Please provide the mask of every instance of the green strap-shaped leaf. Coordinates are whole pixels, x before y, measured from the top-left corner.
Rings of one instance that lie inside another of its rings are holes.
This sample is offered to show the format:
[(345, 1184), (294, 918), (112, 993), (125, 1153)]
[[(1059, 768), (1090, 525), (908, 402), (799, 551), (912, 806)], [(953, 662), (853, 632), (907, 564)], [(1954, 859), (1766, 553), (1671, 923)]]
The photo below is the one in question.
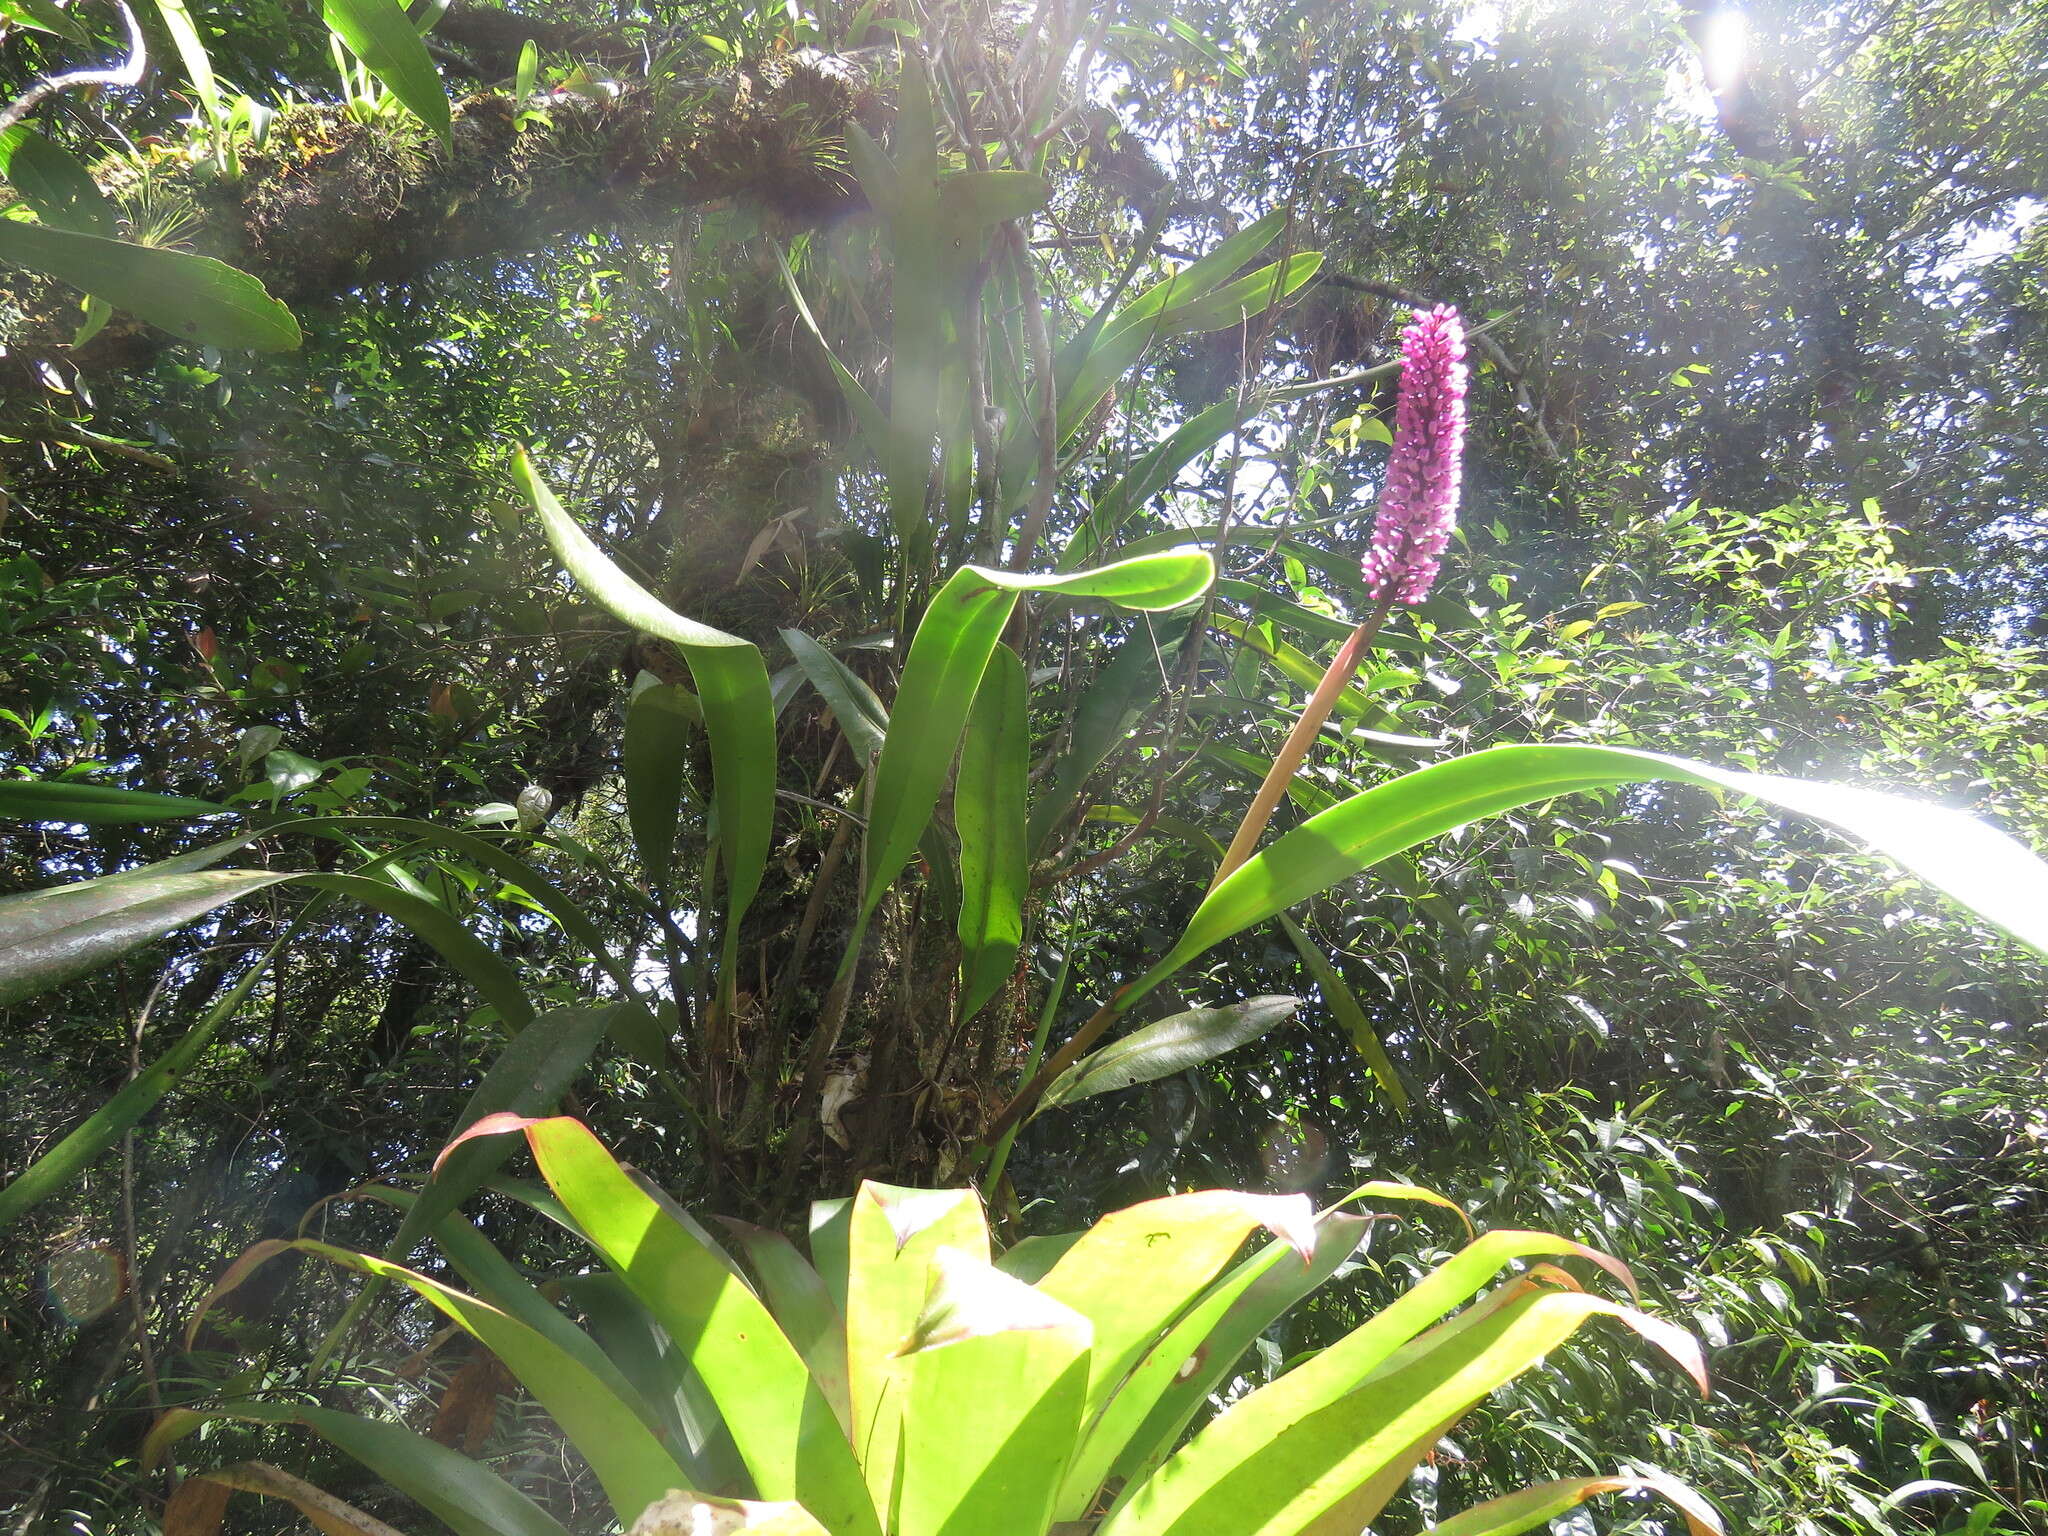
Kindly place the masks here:
[(1077, 336), (1060, 350), (1059, 375), (1063, 389), (1070, 384), (1097, 339), (1113, 328), (1156, 328), (1158, 316), (1174, 305), (1194, 302), (1234, 275), (1239, 268), (1270, 246), (1284, 232), (1289, 214), (1284, 208), (1269, 212), (1192, 263), (1152, 285), (1120, 310), (1105, 307), (1097, 312)]
[(785, 1335), (801, 1355), (843, 1426), (850, 1432), (851, 1414), (848, 1393), (845, 1323), (843, 1312), (818, 1273), (783, 1234), (728, 1218), (721, 1222), (754, 1275), (760, 1295)]
[(38, 822), (102, 825), (189, 821), (226, 813), (228, 808), (195, 798), (64, 781), (0, 779), (0, 817)]
[[(824, 353), (852, 413), (878, 459), (886, 463), (890, 449), (891, 433), (888, 417), (865, 388), (839, 358), (825, 338), (784, 254), (778, 245), (776, 255), (788, 291), (800, 317)], [(849, 150), (864, 141), (872, 148), (872, 142), (857, 125), (849, 125)]]
[(900, 1536), (1044, 1536), (1060, 1478), (1074, 1446), (1089, 1378), (1091, 1327), (1086, 1317), (973, 1255), (943, 1247), (936, 1252), (924, 1307), (910, 1330), (900, 1373), (906, 1398), (900, 1474), (891, 1529)]
[(549, 1413), (596, 1474), (623, 1525), (629, 1528), (644, 1507), (671, 1489), (688, 1486), (683, 1468), (632, 1409), (576, 1358), (526, 1324), (478, 1298), (398, 1264), (315, 1240), (261, 1242), (238, 1259), (192, 1320), (187, 1334), (196, 1329), (209, 1307), (244, 1279), (257, 1265), (284, 1251), (304, 1252), (378, 1279), (400, 1281), (487, 1347)]
[(934, 1256), (944, 1247), (986, 1263), (991, 1255), (988, 1228), (979, 1196), (972, 1190), (920, 1190), (864, 1181), (852, 1201), (847, 1222), (846, 1296), (844, 1304), (853, 1438), (875, 1509), (886, 1513), (894, 1509), (902, 1442), (912, 1430), (904, 1421), (906, 1402), (898, 1352), (926, 1304)]
[[(1318, 1218), (1315, 1250), (1307, 1266), (1298, 1263), (1291, 1245), (1276, 1241), (1246, 1259), (1210, 1289), (1143, 1359), (1093, 1428), (1081, 1454), (1092, 1470), (1107, 1451), (1112, 1457), (1107, 1475), (1128, 1486), (1143, 1478), (1179, 1444), (1188, 1424), (1234, 1373), (1244, 1352), (1296, 1303), (1320, 1287), (1355, 1252), (1373, 1218), (1332, 1211)], [(1089, 1495), (1098, 1495), (1103, 1481), (1099, 1478)]]
[(368, 1419), (312, 1405), (246, 1399), (218, 1408), (168, 1410), (152, 1428), (144, 1444), (143, 1462), (150, 1470), (159, 1465), (170, 1445), (212, 1421), (225, 1420), (277, 1425), (299, 1424), (309, 1428), (434, 1514), (460, 1536), (569, 1536), (560, 1523), (481, 1464), (396, 1423)]
[(1487, 1394), (1532, 1367), (1594, 1316), (1612, 1316), (1667, 1343), (1654, 1321), (1597, 1295), (1517, 1286), (1506, 1288), (1498, 1305), (1474, 1307), (1354, 1389), (1315, 1407), (1290, 1404), (1283, 1417), (1257, 1404), (1277, 1402), (1293, 1372), (1228, 1408), (1132, 1493), (1101, 1527), (1104, 1536), (1184, 1536), (1225, 1529), (1244, 1536), (1331, 1536), (1369, 1524), (1432, 1444)]
[(204, 871), (180, 873), (116, 875), (0, 899), (0, 1005), (10, 1004), (83, 976), (227, 903), (284, 882), (291, 875), (256, 871)]
[(892, 726), (876, 768), (867, 835), (868, 877), (862, 916), (870, 915), (906, 863), (931, 815), (988, 661), (1022, 594), (1036, 592), (1105, 600), (1140, 612), (1170, 609), (1198, 598), (1214, 577), (1213, 560), (1203, 551), (1175, 551), (1068, 575), (1031, 575), (967, 566), (955, 572), (932, 601), (912, 640), (891, 714)]
[(1093, 1342), (1081, 1428), (1089, 1449), (1069, 1464), (1053, 1518), (1066, 1522), (1086, 1516), (1117, 1447), (1091, 1434), (1142, 1358), (1211, 1286), (1253, 1232), (1265, 1228), (1283, 1239), (1306, 1265), (1316, 1246), (1315, 1211), (1306, 1196), (1253, 1195), (1230, 1191), (1204, 1191), (1151, 1200), (1107, 1215), (1081, 1236), (1037, 1283), (1038, 1291), (1073, 1308), (1092, 1324)]
[(222, 130), (221, 96), (209, 56), (195, 20), (185, 0), (156, 0), (156, 8), (172, 41), (216, 140), (216, 149)]
[(1748, 773), (1628, 748), (1573, 745), (1502, 746), (1420, 769), (1350, 797), (1283, 835), (1218, 885), (1201, 904), (1171, 953), (1123, 994), (1126, 1004), (1150, 990), (1207, 948), (1357, 874), (1384, 859), (1482, 817), (1568, 793), (1658, 781), (1689, 783), (1744, 794), (1824, 822), (1886, 855), (2040, 953), (2048, 954), (2048, 865), (2010, 837), (1965, 812), (1859, 787)]
[(0, 217), (0, 260), (66, 283), (181, 338), (221, 347), (268, 351), (295, 351), (302, 341), (299, 326), (289, 310), (268, 294), (259, 279), (212, 258)]
[(412, 818), (367, 816), (334, 816), (282, 822), (269, 830), (279, 834), (307, 835), (350, 842), (359, 832), (379, 832), (441, 847), (501, 877), (529, 897), (592, 956), (624, 994), (632, 991), (629, 972), (609, 949), (605, 935), (585, 910), (536, 866), (489, 839), (475, 834)]
[[(522, 451), (514, 461), (515, 474), (541, 522), (558, 559), (594, 601), (623, 622), (671, 642), (682, 652), (695, 680), (711, 754), (720, 851), (726, 882), (724, 945), (728, 962), (736, 950), (740, 921), (759, 888), (772, 837), (776, 780), (775, 711), (765, 661), (753, 643), (677, 615), (621, 571), (564, 511)], [(723, 980), (732, 981), (729, 962)]]
[(1026, 812), (1029, 758), (1027, 683), (1023, 662), (1007, 646), (997, 645), (983, 676), (966, 726), (954, 794), (954, 823), (960, 839), (961, 905), (957, 931), (961, 946), (961, 1019), (971, 1018), (1001, 990), (1011, 973), (1022, 940), (1024, 899), (1029, 881)]
[(144, 1117), (185, 1075), (221, 1027), (240, 1008), (274, 955), (298, 934), (296, 924), (264, 954), (181, 1040), (130, 1080), (115, 1096), (0, 1190), (0, 1228), (4, 1228), (36, 1204), (65, 1187), (110, 1146)]
[(1106, 393), (1134, 366), (1156, 339), (1238, 326), (1291, 296), (1313, 277), (1321, 265), (1321, 253), (1300, 253), (1202, 296), (1170, 304), (1156, 313), (1114, 320), (1078, 366), (1070, 383), (1064, 380), (1059, 405), (1059, 425), (1062, 442), (1077, 431)]
[(460, 1536), (568, 1536), (564, 1527), (537, 1504), (476, 1461), (398, 1424), (364, 1418), (308, 1404), (292, 1406), (292, 1416), (440, 1519)]
[(854, 1202), (850, 1196), (812, 1202), (807, 1217), (807, 1240), (811, 1261), (832, 1300), (843, 1316), (848, 1304), (850, 1261), (851, 1221)]
[[(1341, 1400), (1384, 1367), (1398, 1351), (1453, 1310), (1471, 1300), (1515, 1259), (1578, 1256), (1611, 1266), (1615, 1262), (1574, 1241), (1551, 1233), (1502, 1229), (1477, 1237), (1357, 1329), (1242, 1401), (1241, 1434), (1230, 1443), (1246, 1455), (1255, 1454), (1258, 1434), (1277, 1436), (1287, 1425), (1312, 1415)], [(1169, 1387), (1132, 1442), (1154, 1460), (1168, 1450), (1207, 1394), (1194, 1383), (1199, 1371)], [(1117, 1470), (1134, 1477), (1145, 1464), (1128, 1457)], [(1125, 1502), (1137, 1496), (1142, 1483), (1127, 1483)]]
[(1160, 694), (1185, 629), (1166, 638), (1151, 622), (1142, 622), (1125, 637), (1112, 658), (1087, 684), (1076, 707), (1072, 726), (1045, 796), (1032, 806), (1029, 825), (1030, 847), (1041, 853), (1047, 840), (1071, 815), (1090, 777), (1122, 739), (1136, 716)]
[(502, 1050), (471, 1093), (457, 1122), (457, 1136), (437, 1163), (431, 1179), (407, 1213), (387, 1256), (400, 1259), (431, 1229), (458, 1208), (504, 1161), (511, 1149), (503, 1137), (463, 1138), (461, 1134), (490, 1115), (542, 1116), (551, 1112), (564, 1092), (578, 1079), (611, 1025), (617, 1008), (633, 1005), (617, 1004), (608, 1007), (552, 1010), (528, 1023)]
[(585, 1126), (565, 1117), (527, 1123), (523, 1128), (545, 1179), (603, 1257), (682, 1350), (720, 1408), (758, 1492), (770, 1500), (795, 1499), (836, 1536), (878, 1536), (880, 1528), (841, 1425), (802, 1360), (759, 1299), (700, 1237), (668, 1213), (627, 1174)]
[(1226, 1006), (1188, 1010), (1142, 1027), (1074, 1063), (1048, 1087), (1037, 1109), (1041, 1112), (1178, 1073), (1252, 1041), (1293, 1016), (1299, 1007), (1299, 998), (1269, 994)]
[(1614, 1474), (1560, 1479), (1486, 1501), (1430, 1528), (1429, 1536), (1515, 1536), (1545, 1525), (1596, 1496), (1620, 1492), (1654, 1492), (1668, 1500), (1684, 1516), (1690, 1536), (1720, 1536), (1724, 1529), (1716, 1511), (1697, 1492), (1677, 1480), (1658, 1474)]
[(1265, 402), (1257, 394), (1241, 404), (1234, 393), (1199, 413), (1141, 456), (1120, 478), (1096, 494), (1087, 524), (1088, 542), (1097, 547), (1111, 542), (1125, 520), (1171, 483), (1189, 463), (1218, 444), (1229, 433), (1254, 417)]
[(629, 823), (643, 871), (654, 886), (666, 890), (673, 875), (675, 844), (683, 802), (687, 794), (686, 775), (688, 745), (703, 729), (703, 711), (696, 697), (678, 684), (654, 684), (635, 691), (628, 708), (622, 753)]
[(25, 123), (0, 134), (0, 169), (43, 223), (89, 234), (112, 237), (118, 232), (118, 212), (85, 168), (74, 156)]
[(533, 1019), (533, 1010), (512, 966), (474, 936), (459, 919), (435, 903), (377, 879), (349, 874), (306, 874), (287, 877), (298, 883), (352, 898), (399, 921), (438, 951), (498, 1012), (509, 1030), (520, 1031)]
[(565, 1283), (564, 1290), (581, 1314), (592, 1338), (619, 1375), (631, 1384), (628, 1390), (655, 1415), (660, 1439), (673, 1450), (690, 1475), (693, 1488), (747, 1487), (747, 1471), (716, 1404), (684, 1354), (620, 1277), (608, 1270), (581, 1275)]
[(888, 710), (862, 679), (809, 635), (791, 627), (780, 632), (796, 664), (826, 702), (861, 763), (871, 765), (882, 749), (889, 721)]
[(1324, 951), (1293, 919), (1282, 913), (1278, 921), (1313, 976), (1324, 1003), (1341, 1026), (1398, 1112), (1406, 1112), (1409, 1098), (1380, 1037), (1336, 965)]
[(453, 144), (449, 100), (432, 59), (398, 0), (322, 0), (322, 14), (327, 26), (415, 116), (436, 132), (445, 144)]
[[(671, 1433), (672, 1422), (641, 1397), (623, 1367), (538, 1290), (475, 1226), (458, 1214), (446, 1216), (432, 1226), (434, 1242), (471, 1293), (533, 1329), (577, 1359), (634, 1411), (673, 1451), (681, 1440)], [(407, 1212), (415, 1206), (417, 1193), (382, 1185), (360, 1186), (352, 1195), (380, 1200)]]

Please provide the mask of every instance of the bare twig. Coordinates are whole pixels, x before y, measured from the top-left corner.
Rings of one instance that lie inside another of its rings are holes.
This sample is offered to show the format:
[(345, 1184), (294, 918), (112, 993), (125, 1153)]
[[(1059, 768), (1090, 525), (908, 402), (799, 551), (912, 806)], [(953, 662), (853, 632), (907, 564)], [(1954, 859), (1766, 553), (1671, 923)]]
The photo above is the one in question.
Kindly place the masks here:
[(148, 61), (146, 43), (133, 12), (124, 0), (117, 0), (117, 8), (123, 20), (129, 40), (129, 54), (124, 62), (114, 67), (73, 71), (42, 78), (0, 111), (0, 133), (14, 127), (48, 100), (62, 93), (94, 86), (129, 88), (140, 83)]

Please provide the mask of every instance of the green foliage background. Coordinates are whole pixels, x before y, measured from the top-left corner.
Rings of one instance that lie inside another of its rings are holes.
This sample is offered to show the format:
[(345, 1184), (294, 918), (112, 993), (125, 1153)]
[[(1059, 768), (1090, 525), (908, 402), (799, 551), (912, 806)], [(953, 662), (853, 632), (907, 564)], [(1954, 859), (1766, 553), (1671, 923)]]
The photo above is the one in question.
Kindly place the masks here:
[[(2036, 848), (2048, 846), (2043, 289), (2046, 11), (1965, 1), (1747, 5), (1748, 63), (1716, 97), (1701, 70), (1716, 21), (1694, 5), (1133, 4), (1070, 36), (1091, 80), (1051, 141), (1052, 206), (1031, 228), (1048, 311), (1066, 336), (1134, 261), (1148, 280), (1282, 203), (1325, 269), (1272, 323), (1174, 338), (1150, 352), (1050, 507), (1040, 563), (1097, 564), (1091, 496), (1174, 427), (1228, 399), (1379, 365), (1410, 301), (1454, 302), (1488, 327), (1475, 372), (1464, 534), (1436, 598), (1381, 651), (1362, 733), (1326, 738), (1285, 816), (1436, 756), (1529, 739), (1636, 745), (1761, 771), (1891, 786), (1976, 809)], [(869, 218), (800, 198), (837, 142), (719, 121), (721, 71), (812, 44), (886, 64), (891, 39), (934, 18), (884, 5), (865, 16), (645, 5), (534, 14), (546, 96), (500, 169), (526, 185), (599, 166), (618, 195), (543, 241), (455, 239), (490, 224), (489, 191), (446, 191), (430, 137), (370, 84), (338, 108), (319, 18), (294, 7), (198, 8), (220, 78), (281, 110), (242, 174), (296, 177), (391, 219), (340, 278), (319, 212), (266, 204), (230, 245), (168, 44), (146, 88), (50, 108), (42, 128), (88, 162), (131, 231), (258, 265), (306, 330), (296, 354), (50, 346), (46, 294), (9, 286), (0, 544), (0, 758), (7, 772), (237, 800), (259, 817), (348, 811), (492, 826), (534, 785), (551, 797), (537, 859), (640, 968), (699, 942), (635, 887), (618, 752), (629, 684), (672, 663), (566, 587), (505, 471), (508, 444), (531, 442), (558, 492), (675, 610), (764, 644), (801, 627), (886, 690), (885, 637), (985, 535), (893, 565), (885, 489), (776, 263), (784, 249), (831, 342), (872, 387), (884, 373), (889, 256)], [(1754, 1532), (2043, 1531), (2044, 1000), (2042, 967), (1911, 880), (1808, 826), (1690, 788), (1639, 786), (1481, 823), (1295, 913), (1349, 982), (1404, 1091), (1397, 1105), (1282, 932), (1252, 929), (1175, 979), (1155, 1013), (1279, 992), (1306, 1000), (1296, 1020), (1206, 1067), (1027, 1125), (1007, 1166), (1013, 1231), (1052, 1231), (1163, 1190), (1223, 1186), (1336, 1193), (1365, 1177), (1410, 1178), (1463, 1200), (1483, 1224), (1552, 1227), (1617, 1253), (1711, 1346), (1718, 1395), (1698, 1405), (1621, 1347), (1564, 1358), (1499, 1395), (1409, 1488), (1395, 1531), (1528, 1481), (1638, 1457), (1691, 1478)], [(145, 1530), (162, 1492), (132, 1461), (154, 1402), (306, 1385), (310, 1349), (346, 1302), (334, 1276), (279, 1264), (187, 1353), (178, 1325), (241, 1248), (311, 1219), (335, 1240), (377, 1247), (389, 1223), (324, 1197), (433, 1155), (497, 1047), (496, 1017), (403, 927), (338, 903), (315, 914), (172, 1099), (78, 1185), (6, 1232), (0, 1404), (10, 1442), (0, 1492), (23, 1528)], [(1258, 407), (1106, 543), (1232, 522), (1213, 648), (1189, 668), (1169, 622), (1094, 612), (1037, 634), (1034, 739), (1048, 749), (1120, 645), (1157, 656), (1033, 913), (1026, 963), (937, 1101), (849, 1109), (852, 1153), (811, 1136), (805, 1190), (841, 1193), (864, 1171), (939, 1181), (1008, 1089), (1049, 988), (1063, 1030), (1171, 946), (1235, 817), (1307, 689), (1260, 655), (1282, 641), (1320, 662), (1359, 612), (1354, 562), (1383, 464), (1383, 378)], [(15, 1175), (191, 1025), (305, 904), (283, 889), (241, 903), (113, 969), (2, 1014), (0, 1173)], [(624, 1052), (599, 1059), (571, 1107), (681, 1199), (772, 1216), (802, 1065), (800, 1027), (743, 1101), (713, 1105), (751, 1137), (710, 1158), (654, 1072)], [(785, 710), (785, 798), (752, 945), (797, 923), (850, 784), (835, 725), (808, 693)], [(517, 965), (537, 1003), (588, 1001), (589, 956), (475, 865), (407, 847), (407, 873)], [(426, 1424), (455, 1364), (388, 1298), (320, 1392)], [(44, 826), (0, 841), (0, 891), (104, 874), (211, 839), (196, 828)], [(1246, 1362), (1255, 1376), (1346, 1327), (1418, 1271), (1447, 1231), (1387, 1223), (1347, 1284)], [(573, 1523), (593, 1495), (532, 1404), (507, 1397), (484, 1453)], [(907, 917), (833, 1069), (887, 1073), (885, 1020), (917, 1011), (916, 915)], [(505, 14), (457, 0), (435, 57), (457, 98), (511, 84)], [(718, 170), (687, 207), (599, 129), (643, 111)], [(0, 56), (6, 92), (116, 46), (113, 17), (90, 15), (94, 47), (15, 29)], [(484, 1207), (485, 1230), (538, 1271), (570, 1261), (556, 1235), (510, 1205)], [(347, 1486), (357, 1472), (253, 1428), (223, 1433)], [(135, 1290), (66, 1290), (88, 1258), (133, 1250)], [(741, 990), (813, 1018), (830, 973)], [(340, 856), (280, 837), (259, 848), (281, 870)], [(703, 862), (707, 825), (686, 807), (677, 866)], [(1665, 1516), (1622, 1504), (1597, 1529), (1654, 1530)], [(968, 29), (1003, 67), (1009, 31), (979, 15)], [(446, 194), (426, 238), (397, 213)]]

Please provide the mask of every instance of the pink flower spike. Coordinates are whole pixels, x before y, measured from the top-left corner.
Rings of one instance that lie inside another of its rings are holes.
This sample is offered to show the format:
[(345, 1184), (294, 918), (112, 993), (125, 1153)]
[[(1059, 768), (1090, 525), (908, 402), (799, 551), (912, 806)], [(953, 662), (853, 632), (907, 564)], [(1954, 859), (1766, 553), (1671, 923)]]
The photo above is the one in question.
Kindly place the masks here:
[(1464, 329), (1455, 307), (1442, 306), (1418, 312), (1402, 334), (1402, 357), (1393, 446), (1370, 545), (1360, 564), (1368, 596), (1377, 603), (1421, 604), (1438, 576), (1441, 557), (1454, 527), (1460, 487), (1465, 418), (1466, 378)]

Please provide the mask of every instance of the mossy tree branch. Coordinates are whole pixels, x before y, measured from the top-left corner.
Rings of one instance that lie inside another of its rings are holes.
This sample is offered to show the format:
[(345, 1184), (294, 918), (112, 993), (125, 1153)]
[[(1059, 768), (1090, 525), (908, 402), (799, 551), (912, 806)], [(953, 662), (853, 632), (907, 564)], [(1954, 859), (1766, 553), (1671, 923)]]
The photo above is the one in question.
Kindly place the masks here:
[[(443, 150), (405, 124), (359, 124), (334, 107), (299, 107), (280, 116), (262, 152), (244, 153), (244, 174), (235, 181), (209, 181), (181, 158), (152, 164), (149, 174), (188, 193), (201, 215), (183, 242), (254, 274), (291, 307), (315, 306), (367, 285), (403, 283), (444, 261), (533, 250), (590, 228), (649, 220), (720, 198), (738, 197), (759, 205), (793, 228), (814, 226), (857, 207), (858, 195), (840, 149), (845, 126), (875, 107), (865, 74), (845, 61), (800, 54), (742, 67), (714, 80), (661, 86), (627, 83), (606, 99), (555, 94), (521, 125), (519, 105), (501, 93), (472, 95), (456, 111), (452, 149)], [(61, 286), (0, 269), (0, 337), (18, 390), (41, 361), (56, 357), (90, 373), (144, 364), (172, 339), (123, 316), (75, 353), (66, 346), (77, 325), (77, 294)]]

